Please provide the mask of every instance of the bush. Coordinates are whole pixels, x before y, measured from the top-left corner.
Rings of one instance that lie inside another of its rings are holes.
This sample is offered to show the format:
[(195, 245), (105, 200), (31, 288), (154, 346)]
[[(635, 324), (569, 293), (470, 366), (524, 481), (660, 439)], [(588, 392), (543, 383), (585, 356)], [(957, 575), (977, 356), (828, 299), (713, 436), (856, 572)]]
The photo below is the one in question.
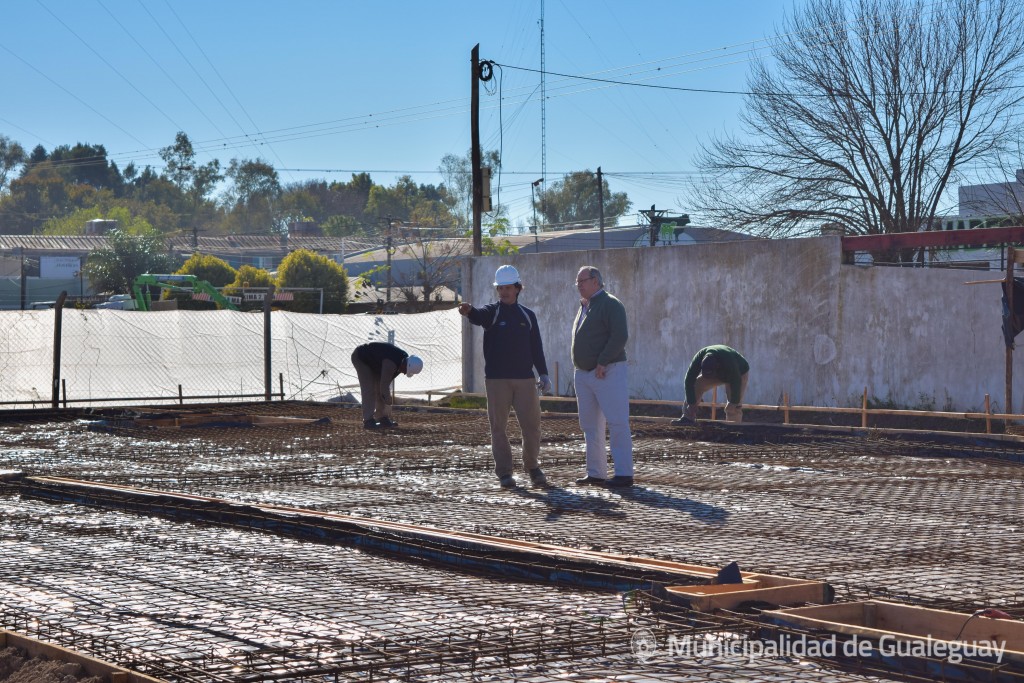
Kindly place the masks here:
[[(332, 260), (309, 250), (296, 250), (288, 255), (281, 263), (278, 270), (278, 286), (282, 288), (313, 288), (323, 290), (323, 313), (344, 313), (347, 305), (348, 289), (348, 278), (343, 268)], [(290, 310), (305, 312), (320, 312), (320, 291), (315, 292), (296, 292), (294, 302), (289, 306)]]

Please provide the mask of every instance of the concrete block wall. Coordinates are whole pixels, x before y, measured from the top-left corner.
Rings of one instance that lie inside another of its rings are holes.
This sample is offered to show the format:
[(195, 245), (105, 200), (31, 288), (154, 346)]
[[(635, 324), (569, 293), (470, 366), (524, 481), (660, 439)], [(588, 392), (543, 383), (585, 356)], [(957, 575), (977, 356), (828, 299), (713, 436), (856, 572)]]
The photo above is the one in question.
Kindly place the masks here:
[[(645, 399), (684, 400), (682, 380), (692, 355), (702, 346), (722, 342), (740, 350), (752, 364), (746, 403), (779, 404), (787, 392), (793, 405), (857, 406), (866, 387), (871, 399), (893, 402), (897, 407), (963, 411), (983, 409), (985, 393), (990, 393), (994, 412), (1003, 411), (1005, 367), (999, 284), (965, 285), (968, 280), (1000, 278), (1001, 273), (841, 265), (840, 238), (829, 236), (803, 239), (712, 243), (683, 246), (530, 254), (470, 259), (463, 268), (464, 299), (478, 306), (494, 300), (493, 273), (498, 266), (508, 262), (519, 268), (525, 287), (519, 301), (537, 312), (551, 376), (558, 367), (559, 394), (571, 394), (572, 370), (570, 355), (571, 325), (579, 302), (574, 279), (579, 267), (590, 264), (602, 270), (608, 291), (624, 301), (629, 315), (630, 337), (627, 347), (632, 397)], [(484, 391), (482, 329), (463, 323), (463, 384), (467, 391)], [(1015, 396), (1024, 398), (1024, 349), (1014, 358)]]

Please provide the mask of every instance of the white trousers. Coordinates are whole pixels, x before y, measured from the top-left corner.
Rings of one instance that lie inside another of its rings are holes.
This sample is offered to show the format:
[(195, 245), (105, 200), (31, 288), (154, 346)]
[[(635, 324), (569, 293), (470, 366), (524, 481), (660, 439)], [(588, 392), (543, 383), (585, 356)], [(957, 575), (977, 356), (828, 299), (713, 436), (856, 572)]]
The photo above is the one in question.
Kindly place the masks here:
[(631, 433), (629, 419), (628, 367), (625, 361), (609, 364), (604, 379), (598, 379), (593, 371), (574, 369), (574, 383), (578, 405), (579, 422), (585, 438), (587, 473), (591, 477), (607, 479), (608, 471), (605, 433), (607, 427), (615, 475), (632, 477), (634, 473)]

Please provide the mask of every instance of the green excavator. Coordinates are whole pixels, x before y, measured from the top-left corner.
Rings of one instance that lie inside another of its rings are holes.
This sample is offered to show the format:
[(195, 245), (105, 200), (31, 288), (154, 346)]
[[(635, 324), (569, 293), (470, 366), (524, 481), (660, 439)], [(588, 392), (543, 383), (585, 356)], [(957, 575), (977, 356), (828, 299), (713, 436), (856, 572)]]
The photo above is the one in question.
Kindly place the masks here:
[(198, 300), (211, 301), (221, 308), (238, 311), (237, 304), (241, 302), (241, 298), (226, 296), (208, 282), (200, 279), (193, 275), (183, 274), (144, 274), (137, 276), (132, 285), (132, 292), (135, 303), (136, 310), (143, 311), (151, 311), (151, 301), (150, 288), (153, 287), (174, 292), (190, 294), (192, 298)]

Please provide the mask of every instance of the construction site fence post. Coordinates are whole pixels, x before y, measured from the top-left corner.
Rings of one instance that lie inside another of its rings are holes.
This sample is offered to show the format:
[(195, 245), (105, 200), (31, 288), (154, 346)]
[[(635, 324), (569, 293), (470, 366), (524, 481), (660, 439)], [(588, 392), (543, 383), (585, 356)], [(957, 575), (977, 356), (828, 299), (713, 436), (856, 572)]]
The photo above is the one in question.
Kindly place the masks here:
[(179, 400), (179, 405), (183, 405), (184, 404), (184, 400), (183, 389), (181, 384), (177, 384)]
[[(264, 328), (264, 369), (265, 401), (271, 401), (272, 395), (271, 337), (271, 317), (272, 303), (274, 296), (274, 285), (270, 284), (264, 296), (263, 308)], [(321, 290), (321, 314), (322, 308), (323, 294)]]
[(280, 400), (284, 400), (285, 397), (283, 373), (279, 373), (279, 386)]
[(53, 359), (51, 393), (51, 407), (56, 410), (59, 406), (60, 374), (61, 347), (62, 327), (62, 318), (63, 306), (67, 296), (67, 291), (61, 291), (54, 306), (54, 314)]

